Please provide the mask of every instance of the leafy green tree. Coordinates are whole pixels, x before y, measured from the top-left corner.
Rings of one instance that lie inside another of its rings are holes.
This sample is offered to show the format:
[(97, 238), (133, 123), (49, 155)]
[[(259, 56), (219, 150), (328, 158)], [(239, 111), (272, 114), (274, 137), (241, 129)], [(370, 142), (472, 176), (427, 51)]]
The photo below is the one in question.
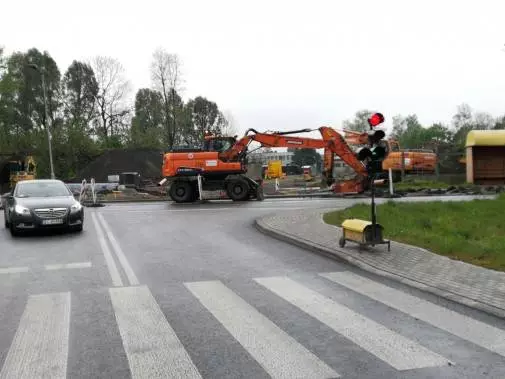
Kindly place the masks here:
[(308, 149), (302, 148), (304, 149), (296, 149), (293, 156), (292, 163), (299, 166), (310, 165), (315, 165), (317, 170), (320, 171), (322, 164), (322, 158), (320, 154), (314, 149)]
[(90, 122), (95, 115), (95, 110), (96, 100), (98, 93), (98, 83), (92, 67), (88, 64), (74, 60), (67, 70), (62, 81), (62, 91), (64, 107), (64, 114), (67, 126), (76, 127), (82, 130), (88, 131)]
[[(17, 150), (32, 149), (31, 136), (32, 131), (43, 129), (46, 124), (41, 72), (44, 72), (50, 120), (56, 125), (61, 125), (58, 121), (60, 105), (60, 72), (55, 62), (47, 52), (42, 53), (33, 47), (25, 53), (17, 52), (11, 55), (5, 63), (0, 84), (0, 122), (10, 150)], [(35, 65), (39, 69), (34, 69), (31, 65)]]
[(13, 91), (10, 85), (6, 79), (5, 75), (7, 71), (7, 60), (4, 54), (4, 50), (0, 46), (0, 151), (5, 151), (7, 147), (11, 145), (10, 126), (10, 122), (9, 122), (12, 118), (12, 107), (9, 107), (10, 101), (9, 102), (10, 95)]
[(221, 135), (221, 129), (225, 124), (225, 120), (216, 103), (211, 101), (204, 97), (199, 96), (194, 99), (187, 102), (187, 106), (191, 111), (193, 127), (192, 135), (195, 140), (203, 140), (204, 134), (206, 131), (217, 135)]
[(450, 143), (453, 137), (453, 133), (451, 131), (447, 126), (440, 123), (435, 123), (427, 129), (425, 133), (426, 137), (426, 143), (432, 143), (437, 144), (446, 143)]
[(161, 147), (163, 127), (163, 100), (160, 92), (148, 88), (138, 89), (135, 99), (135, 115), (132, 120), (131, 135), (131, 144), (136, 147)]
[(401, 147), (406, 148), (420, 148), (426, 141), (426, 129), (422, 126), (418, 120), (417, 115), (413, 114), (406, 117), (398, 116), (393, 117), (393, 126), (392, 137), (399, 141)]

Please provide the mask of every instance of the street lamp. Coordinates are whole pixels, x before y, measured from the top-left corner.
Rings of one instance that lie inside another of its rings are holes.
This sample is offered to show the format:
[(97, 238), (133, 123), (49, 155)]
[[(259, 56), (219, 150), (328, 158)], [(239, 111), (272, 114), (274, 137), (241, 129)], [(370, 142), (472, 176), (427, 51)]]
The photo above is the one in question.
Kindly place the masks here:
[(49, 127), (49, 111), (48, 109), (47, 98), (45, 80), (44, 70), (41, 70), (37, 65), (32, 63), (27, 66), (37, 71), (41, 74), (41, 77), (43, 93), (44, 106), (45, 116), (46, 123), (45, 124), (47, 134), (48, 142), (49, 153), (50, 163), (51, 179), (55, 179), (55, 175), (54, 171), (52, 151), (51, 135)]

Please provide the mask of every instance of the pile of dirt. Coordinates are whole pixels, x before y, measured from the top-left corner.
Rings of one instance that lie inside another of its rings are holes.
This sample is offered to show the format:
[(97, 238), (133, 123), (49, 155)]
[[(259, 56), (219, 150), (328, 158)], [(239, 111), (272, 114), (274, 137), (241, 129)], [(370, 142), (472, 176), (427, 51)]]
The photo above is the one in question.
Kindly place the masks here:
[(85, 178), (88, 182), (92, 177), (97, 182), (107, 182), (108, 175), (118, 175), (124, 172), (138, 172), (142, 179), (158, 180), (162, 177), (161, 173), (162, 165), (162, 155), (160, 150), (146, 149), (115, 149), (106, 151), (95, 159), (81, 171), (77, 175), (72, 181), (81, 181)]

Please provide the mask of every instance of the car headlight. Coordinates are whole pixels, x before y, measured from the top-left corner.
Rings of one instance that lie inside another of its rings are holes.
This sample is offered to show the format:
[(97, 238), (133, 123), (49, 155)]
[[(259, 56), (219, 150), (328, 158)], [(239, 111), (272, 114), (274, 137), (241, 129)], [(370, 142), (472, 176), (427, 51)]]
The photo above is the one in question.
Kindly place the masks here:
[(77, 212), (81, 210), (82, 209), (82, 205), (78, 202), (74, 203), (71, 207), (71, 212)]
[(15, 211), (17, 214), (24, 215), (30, 214), (30, 210), (27, 208), (20, 205), (16, 205), (15, 207)]

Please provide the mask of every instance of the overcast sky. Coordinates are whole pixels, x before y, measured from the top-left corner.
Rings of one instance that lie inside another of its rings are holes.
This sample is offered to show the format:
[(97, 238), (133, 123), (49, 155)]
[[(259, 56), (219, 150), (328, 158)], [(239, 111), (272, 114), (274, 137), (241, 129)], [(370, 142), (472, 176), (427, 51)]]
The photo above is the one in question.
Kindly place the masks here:
[(59, 65), (62, 75), (73, 59), (85, 60), (96, 55), (108, 55), (119, 59), (126, 69), (134, 89), (150, 86), (149, 63), (157, 46), (179, 55), (182, 61), (185, 80), (184, 98), (202, 95), (218, 103), (220, 108), (232, 112), (241, 130), (251, 127), (261, 130), (288, 130), (294, 128), (316, 128), (322, 125), (338, 127), (358, 109), (369, 108), (383, 112), (389, 126), (393, 115), (416, 113), (425, 125), (437, 121), (449, 122), (459, 103), (466, 102), (476, 110), (489, 112), (495, 116), (505, 113), (505, 1), (426, 0), (298, 1), (160, 1), (62, 0), (54, 1), (26, 0), (1, 2), (0, 43), (8, 53), (33, 47), (48, 51)]

